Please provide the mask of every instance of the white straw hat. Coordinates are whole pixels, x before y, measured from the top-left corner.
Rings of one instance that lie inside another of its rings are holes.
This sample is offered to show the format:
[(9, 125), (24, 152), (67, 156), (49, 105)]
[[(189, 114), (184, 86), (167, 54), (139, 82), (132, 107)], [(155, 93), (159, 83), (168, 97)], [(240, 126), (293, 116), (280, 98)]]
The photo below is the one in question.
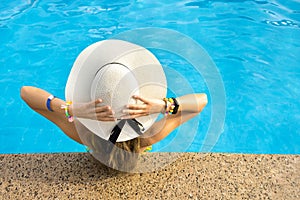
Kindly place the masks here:
[[(146, 98), (150, 98), (163, 99), (166, 95), (167, 88), (165, 75), (161, 65), (154, 55), (146, 49), (140, 46), (121, 40), (104, 40), (93, 44), (89, 46), (80, 53), (73, 66), (69, 75), (65, 91), (66, 100), (72, 101), (74, 105), (78, 103), (87, 103), (99, 98), (103, 100), (102, 105), (110, 105), (115, 112), (117, 117), (121, 116), (121, 112), (128, 103), (132, 104), (137, 103), (132, 99), (132, 95), (139, 95)], [(105, 122), (94, 120), (81, 118), (77, 118), (82, 124), (95, 134), (106, 140), (110, 139), (112, 131), (119, 121), (113, 122)], [(126, 141), (138, 137), (139, 135), (130, 124), (125, 122), (120, 134), (117, 138), (117, 142)], [(142, 132), (146, 131), (155, 121), (159, 114), (152, 114), (148, 116), (142, 117), (136, 119), (143, 127)]]

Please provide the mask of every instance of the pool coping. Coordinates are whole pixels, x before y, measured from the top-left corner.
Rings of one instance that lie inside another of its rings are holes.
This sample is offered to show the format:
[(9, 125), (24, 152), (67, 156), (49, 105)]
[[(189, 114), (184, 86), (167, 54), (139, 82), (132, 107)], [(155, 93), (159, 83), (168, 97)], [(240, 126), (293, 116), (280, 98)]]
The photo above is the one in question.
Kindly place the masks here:
[[(124, 173), (109, 169), (92, 160), (88, 153), (56, 153), (52, 154), (0, 154), (0, 166), (1, 170), (0, 177), (1, 190), (0, 195), (3, 199), (129, 199), (244, 199), (300, 199), (300, 155), (245, 154), (203, 153), (182, 153), (173, 163), (153, 172), (143, 173)], [(168, 153), (149, 153), (152, 155)]]

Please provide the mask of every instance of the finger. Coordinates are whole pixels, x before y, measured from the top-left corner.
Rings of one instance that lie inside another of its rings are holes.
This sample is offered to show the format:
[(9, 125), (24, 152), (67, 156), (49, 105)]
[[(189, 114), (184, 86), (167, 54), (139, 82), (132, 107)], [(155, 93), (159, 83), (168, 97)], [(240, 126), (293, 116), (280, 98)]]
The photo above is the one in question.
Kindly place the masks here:
[(105, 112), (113, 112), (110, 106), (98, 106), (100, 107), (96, 107), (95, 110), (96, 113)]
[(140, 117), (145, 116), (147, 116), (147, 114), (137, 114), (135, 115), (125, 115), (120, 118), (123, 119), (131, 119)]
[(102, 113), (97, 113), (96, 116), (98, 118), (114, 118), (114, 115), (112, 113), (100, 112)]
[(144, 110), (123, 110), (122, 112), (125, 114), (130, 115), (142, 114), (146, 114), (149, 113)]
[(148, 106), (144, 104), (138, 105), (140, 104), (130, 104), (126, 106), (126, 108), (134, 110), (145, 110), (147, 107)]
[(94, 104), (96, 106), (98, 106), (96, 105), (102, 102), (102, 99), (98, 98), (100, 99), (97, 99), (91, 103)]
[(110, 113), (100, 112), (102, 113), (97, 113), (96, 115), (97, 119), (104, 118), (114, 118), (116, 117), (112, 114)]
[(148, 100), (147, 100), (144, 98), (140, 96), (136, 95), (134, 95), (133, 98), (137, 100), (139, 100), (147, 104), (148, 102), (149, 104)]
[(116, 121), (117, 119), (116, 118), (106, 117), (102, 117), (97, 119), (100, 121)]

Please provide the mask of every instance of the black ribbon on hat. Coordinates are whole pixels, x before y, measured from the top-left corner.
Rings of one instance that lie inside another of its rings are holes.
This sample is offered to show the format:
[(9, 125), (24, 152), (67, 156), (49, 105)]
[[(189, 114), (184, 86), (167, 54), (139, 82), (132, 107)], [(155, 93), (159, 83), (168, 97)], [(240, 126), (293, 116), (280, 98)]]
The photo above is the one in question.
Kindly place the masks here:
[(115, 144), (126, 122), (127, 122), (132, 129), (138, 134), (140, 135), (143, 133), (140, 131), (144, 131), (145, 129), (142, 124), (135, 119), (122, 119), (124, 120), (120, 120), (116, 126), (112, 129), (111, 134), (108, 140), (114, 144)]

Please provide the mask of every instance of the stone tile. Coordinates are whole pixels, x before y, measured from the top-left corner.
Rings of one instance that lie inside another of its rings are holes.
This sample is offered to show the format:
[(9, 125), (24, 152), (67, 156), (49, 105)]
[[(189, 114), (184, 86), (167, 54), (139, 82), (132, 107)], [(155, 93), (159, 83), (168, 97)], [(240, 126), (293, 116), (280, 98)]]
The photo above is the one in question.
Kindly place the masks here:
[(156, 159), (156, 163), (163, 163), (167, 157), (175, 158), (171, 164), (165, 164), (161, 169), (146, 173), (124, 173), (109, 169), (96, 161), (87, 153), (64, 153), (60, 154), (34, 154), (0, 155), (0, 199), (107, 199), (230, 199), (300, 199), (300, 173), (299, 169), (300, 155), (263, 155), (241, 154), (232, 154), (172, 153), (153, 153), (145, 154), (140, 164), (143, 168), (143, 159)]

